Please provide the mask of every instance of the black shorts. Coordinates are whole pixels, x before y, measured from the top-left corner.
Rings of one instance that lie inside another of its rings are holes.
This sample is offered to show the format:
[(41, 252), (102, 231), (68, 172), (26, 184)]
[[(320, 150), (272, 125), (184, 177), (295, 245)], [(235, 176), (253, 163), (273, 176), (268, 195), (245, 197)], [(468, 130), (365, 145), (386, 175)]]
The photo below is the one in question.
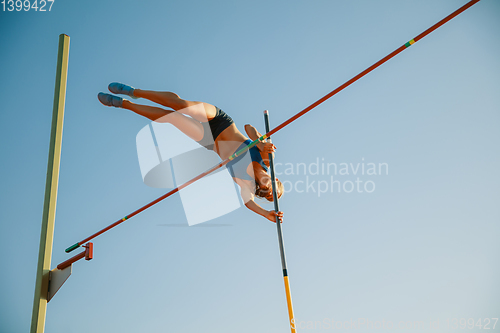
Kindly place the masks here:
[(207, 122), (202, 123), (204, 130), (204, 134), (203, 139), (197, 142), (203, 146), (207, 149), (212, 150), (214, 149), (214, 141), (220, 134), (223, 131), (232, 124), (234, 123), (231, 117), (223, 111), (216, 106), (216, 113), (215, 117)]

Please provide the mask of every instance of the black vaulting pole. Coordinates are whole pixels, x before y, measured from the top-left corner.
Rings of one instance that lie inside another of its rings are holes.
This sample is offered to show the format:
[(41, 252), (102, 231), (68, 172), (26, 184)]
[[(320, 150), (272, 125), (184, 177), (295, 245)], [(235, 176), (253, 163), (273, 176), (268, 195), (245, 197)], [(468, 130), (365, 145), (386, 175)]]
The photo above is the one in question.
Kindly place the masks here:
[[(284, 247), (282, 231), (281, 224), (281, 219), (276, 216), (276, 222), (278, 237), (281, 260), (286, 294), (289, 317), (290, 322), (289, 322), (292, 333), (296, 333), (295, 327), (295, 323), (292, 302), (287, 270)], [(269, 154), (269, 159), (271, 174), (274, 205), (275, 212), (278, 213), (279, 211), (279, 206), (274, 165), (273, 154)], [(270, 132), (269, 115), (269, 111), (265, 109), (264, 114), (266, 133)], [(266, 141), (271, 142), (270, 136)]]

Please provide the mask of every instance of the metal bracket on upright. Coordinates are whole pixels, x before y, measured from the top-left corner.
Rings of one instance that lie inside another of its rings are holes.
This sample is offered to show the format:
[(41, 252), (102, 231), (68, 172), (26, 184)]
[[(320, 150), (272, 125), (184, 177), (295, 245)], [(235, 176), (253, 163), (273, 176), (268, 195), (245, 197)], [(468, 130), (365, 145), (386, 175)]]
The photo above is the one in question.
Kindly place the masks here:
[(79, 254), (65, 261), (60, 264), (54, 269), (49, 272), (49, 282), (47, 298), (47, 302), (49, 302), (70, 276), (72, 272), (72, 264), (77, 261), (81, 259), (89, 260), (93, 259), (93, 244), (94, 243), (90, 242), (83, 246), (87, 249)]

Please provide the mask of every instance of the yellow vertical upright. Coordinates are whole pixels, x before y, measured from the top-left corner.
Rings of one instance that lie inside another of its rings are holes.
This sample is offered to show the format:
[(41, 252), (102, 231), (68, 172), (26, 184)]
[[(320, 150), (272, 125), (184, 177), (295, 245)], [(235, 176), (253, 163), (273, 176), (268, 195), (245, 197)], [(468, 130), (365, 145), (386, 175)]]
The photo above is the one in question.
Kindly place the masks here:
[(30, 333), (43, 333), (45, 326), (47, 299), (53, 241), (56, 207), (61, 152), (67, 76), (70, 37), (62, 33), (59, 37), (59, 43), (54, 100), (49, 152), (42, 222), (38, 263), (37, 269), (35, 291), (31, 327)]

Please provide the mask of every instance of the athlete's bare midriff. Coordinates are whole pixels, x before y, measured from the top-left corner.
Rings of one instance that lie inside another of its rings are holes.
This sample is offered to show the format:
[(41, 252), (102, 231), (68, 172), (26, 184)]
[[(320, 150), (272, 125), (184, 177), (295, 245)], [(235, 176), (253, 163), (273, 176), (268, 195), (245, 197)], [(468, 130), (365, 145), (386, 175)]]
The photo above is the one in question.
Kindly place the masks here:
[(222, 160), (224, 160), (231, 156), (241, 144), (247, 140), (248, 138), (241, 133), (238, 129), (234, 123), (228, 127), (221, 132), (215, 141), (215, 150)]

